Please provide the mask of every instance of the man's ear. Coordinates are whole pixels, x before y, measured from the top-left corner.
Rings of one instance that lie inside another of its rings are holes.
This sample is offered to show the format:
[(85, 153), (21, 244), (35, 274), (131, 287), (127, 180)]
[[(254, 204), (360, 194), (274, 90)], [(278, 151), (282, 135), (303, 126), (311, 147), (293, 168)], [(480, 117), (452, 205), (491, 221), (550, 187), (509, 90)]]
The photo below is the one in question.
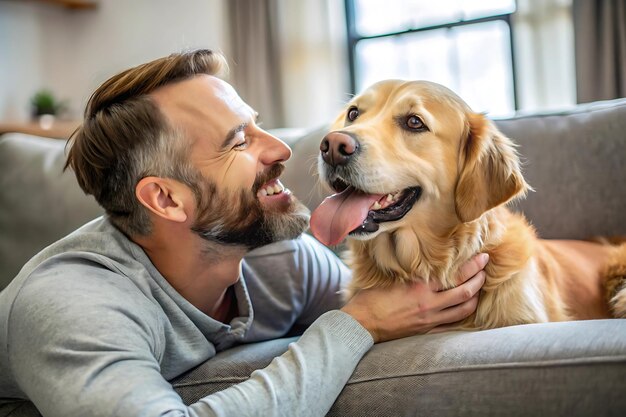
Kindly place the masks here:
[(476, 219), (490, 209), (507, 202), (515, 197), (525, 195), (530, 188), (525, 181), (521, 172), (519, 157), (511, 140), (506, 137), (483, 115), (471, 113), (469, 117), (469, 132), (461, 144), (459, 164), (459, 175), (455, 192), (455, 207), (458, 218), (463, 222), (468, 222)]
[(144, 177), (137, 183), (135, 191), (136, 196), (141, 203), (154, 214), (168, 220), (181, 223), (186, 221), (188, 217), (186, 210), (188, 209), (185, 204), (185, 193), (184, 186), (176, 181), (158, 177)]

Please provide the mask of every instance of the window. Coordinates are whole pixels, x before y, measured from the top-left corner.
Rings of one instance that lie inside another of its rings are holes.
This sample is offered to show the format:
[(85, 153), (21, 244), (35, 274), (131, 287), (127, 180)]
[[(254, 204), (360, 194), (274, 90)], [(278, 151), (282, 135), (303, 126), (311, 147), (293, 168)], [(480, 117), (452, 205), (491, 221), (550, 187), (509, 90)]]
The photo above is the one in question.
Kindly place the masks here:
[(511, 15), (515, 10), (515, 0), (439, 0), (435, 2), (424, 0), (345, 0), (351, 70), (352, 92), (357, 93), (373, 83), (386, 78), (423, 79), (443, 84), (457, 93), (477, 112), (487, 112), (490, 116), (510, 114), (517, 108), (516, 101), (512, 46)]

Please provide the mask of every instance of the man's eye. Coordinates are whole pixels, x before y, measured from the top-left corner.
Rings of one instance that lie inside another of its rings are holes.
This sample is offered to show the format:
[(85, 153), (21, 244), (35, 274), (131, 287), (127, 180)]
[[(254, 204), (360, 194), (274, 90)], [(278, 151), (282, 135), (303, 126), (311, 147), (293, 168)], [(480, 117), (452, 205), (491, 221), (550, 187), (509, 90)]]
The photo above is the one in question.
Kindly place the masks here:
[(248, 143), (245, 141), (241, 141), (243, 142), (240, 142), (235, 145), (234, 145), (233, 149), (238, 150), (244, 149), (246, 148)]

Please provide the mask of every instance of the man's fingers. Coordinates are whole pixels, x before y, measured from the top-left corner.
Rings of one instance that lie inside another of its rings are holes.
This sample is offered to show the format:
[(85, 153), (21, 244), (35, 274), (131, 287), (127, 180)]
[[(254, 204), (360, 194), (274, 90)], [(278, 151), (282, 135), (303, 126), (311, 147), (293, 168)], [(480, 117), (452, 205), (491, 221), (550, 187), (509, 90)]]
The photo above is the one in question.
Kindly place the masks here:
[(459, 305), (471, 299), (478, 293), (485, 281), (486, 276), (484, 271), (480, 270), (478, 273), (457, 287), (443, 291), (437, 294), (436, 297), (438, 297), (437, 304), (440, 308), (444, 309)]
[(489, 255), (486, 253), (482, 253), (477, 255), (472, 258), (467, 262), (462, 265), (459, 271), (457, 279), (457, 285), (460, 285), (465, 282), (472, 277), (476, 275), (479, 271), (483, 270), (487, 263), (489, 259)]
[(428, 331), (435, 333), (439, 331), (444, 331), (456, 326), (458, 322), (463, 320), (475, 312), (478, 304), (478, 293), (468, 300), (462, 303), (446, 309), (442, 310), (435, 315), (434, 321), (442, 324)]

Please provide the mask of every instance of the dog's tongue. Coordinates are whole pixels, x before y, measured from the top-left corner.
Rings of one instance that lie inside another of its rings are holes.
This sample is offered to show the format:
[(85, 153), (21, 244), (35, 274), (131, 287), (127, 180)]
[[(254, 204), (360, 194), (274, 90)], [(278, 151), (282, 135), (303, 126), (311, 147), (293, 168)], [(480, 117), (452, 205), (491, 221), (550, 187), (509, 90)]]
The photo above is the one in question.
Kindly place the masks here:
[(340, 193), (329, 196), (314, 211), (311, 216), (310, 223), (310, 227), (313, 234), (319, 241), (328, 246), (339, 244), (350, 232), (362, 224), (367, 217), (368, 211), (372, 204), (380, 199), (383, 195), (366, 194), (356, 190), (352, 187), (348, 187), (347, 189)]

